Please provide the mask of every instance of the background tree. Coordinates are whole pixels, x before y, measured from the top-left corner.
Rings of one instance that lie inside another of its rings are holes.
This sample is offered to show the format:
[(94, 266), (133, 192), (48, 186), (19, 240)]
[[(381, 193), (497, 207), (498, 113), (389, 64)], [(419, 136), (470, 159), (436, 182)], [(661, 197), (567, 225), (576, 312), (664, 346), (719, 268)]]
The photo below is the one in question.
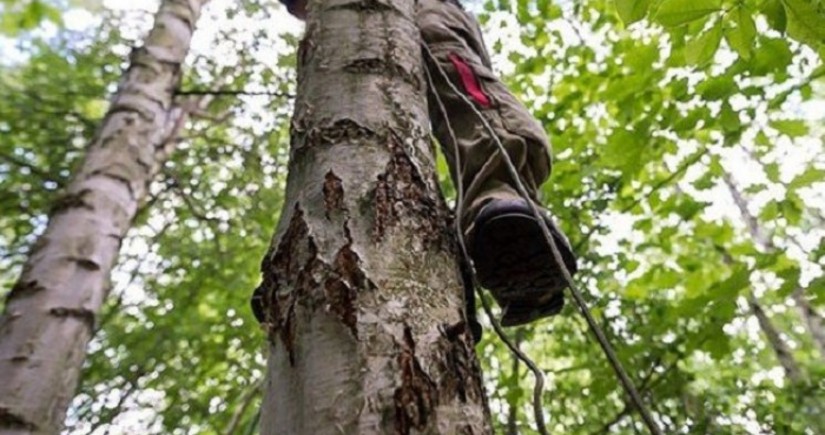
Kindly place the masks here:
[(0, 429), (52, 434), (61, 427), (76, 386), (88, 342), (92, 335), (98, 313), (108, 292), (108, 277), (123, 239), (146, 194), (150, 181), (174, 146), (173, 139), (184, 120), (180, 112), (173, 110), (173, 93), (181, 77), (180, 71), (200, 12), (201, 2), (167, 0), (161, 4), (154, 27), (141, 47), (133, 51), (129, 67), (102, 123), (78, 170), (52, 205), (48, 224), (30, 250), (20, 278), (10, 291), (0, 325)]

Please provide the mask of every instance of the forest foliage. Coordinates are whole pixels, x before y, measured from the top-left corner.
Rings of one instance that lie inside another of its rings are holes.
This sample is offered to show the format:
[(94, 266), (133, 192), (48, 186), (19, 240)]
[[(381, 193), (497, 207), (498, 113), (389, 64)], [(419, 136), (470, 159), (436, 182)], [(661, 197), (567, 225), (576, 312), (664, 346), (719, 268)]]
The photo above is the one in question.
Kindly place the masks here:
[[(825, 146), (825, 4), (820, 0), (488, 0), (467, 5), (479, 13), (496, 70), (546, 128), (554, 147), (554, 174), (542, 190), (544, 202), (564, 228), (581, 259), (577, 282), (657, 419), (668, 433), (822, 433), (825, 429)], [(67, 433), (255, 433), (265, 364), (265, 338), (247, 305), (282, 204), (289, 144), (289, 118), (295, 82), (295, 47), (301, 27), (273, 0), (213, 0), (199, 27), (176, 104), (195, 109), (125, 244), (67, 422)], [(90, 1), (4, 0), (0, 2), (0, 296), (10, 289), (62, 186), (69, 180), (106, 109), (131, 50), (151, 24), (152, 4)], [(545, 372), (544, 410), (553, 433), (633, 433), (644, 429), (573, 303), (559, 317), (509, 332)], [(478, 349), (497, 433), (532, 433), (531, 376), (488, 327)], [(454, 195), (443, 158), (438, 167), (447, 197)]]

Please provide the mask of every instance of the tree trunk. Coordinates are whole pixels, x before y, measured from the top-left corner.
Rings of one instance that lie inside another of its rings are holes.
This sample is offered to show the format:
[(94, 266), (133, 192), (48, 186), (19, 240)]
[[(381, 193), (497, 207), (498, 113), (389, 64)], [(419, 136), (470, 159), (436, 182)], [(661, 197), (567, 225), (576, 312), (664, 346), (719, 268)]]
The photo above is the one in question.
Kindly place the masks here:
[(809, 302), (802, 287), (798, 287), (793, 291), (792, 296), (802, 317), (805, 320), (806, 326), (821, 357), (825, 358), (825, 322), (822, 317)]
[(0, 434), (58, 434), (73, 395), (98, 313), (109, 289), (108, 279), (122, 241), (141, 203), (146, 197), (149, 184), (169, 150), (165, 146), (168, 134), (179, 127), (182, 114), (172, 109), (173, 94), (180, 81), (181, 66), (188, 51), (195, 24), (205, 0), (163, 0), (155, 24), (142, 47), (132, 52), (131, 63), (78, 172), (51, 211), (48, 226), (33, 248), (20, 278), (9, 294), (5, 311), (0, 320)]
[[(748, 295), (748, 303), (751, 311), (757, 319), (760, 328), (789, 379), (796, 383), (803, 381), (803, 374), (789, 347), (782, 338), (779, 332), (773, 324), (756, 297), (752, 293)], [(752, 238), (756, 244), (769, 251), (774, 251), (776, 247), (770, 237), (764, 233), (756, 218), (749, 212), (747, 201), (736, 185), (729, 173), (723, 173), (723, 180), (732, 196), (741, 216), (747, 227)]]
[[(521, 406), (520, 401), (516, 395), (515, 400), (508, 400), (508, 410), (506, 430), (506, 435), (519, 435), (518, 412)], [(511, 355), (512, 359), (511, 372), (514, 379), (519, 379), (520, 362), (521, 362), (516, 354)], [(514, 344), (517, 349), (520, 349), (523, 340), (524, 330), (519, 327), (514, 337)]]
[(752, 312), (757, 319), (761, 330), (766, 337), (778, 360), (790, 380), (795, 383), (799, 383), (804, 379), (800, 368), (793, 356), (792, 351), (782, 338), (779, 332), (770, 320), (767, 314), (753, 295), (748, 295), (748, 303)]
[(271, 344), (261, 430), (269, 434), (491, 433), (489, 416), (471, 336), (463, 315), (463, 296), (454, 237), (447, 227), (448, 212), (436, 186), (418, 30), (415, 24), (415, 2), (407, 0), (319, 0), (311, 3), (307, 30), (299, 52), (298, 95), (293, 116), (291, 154), (285, 205), (270, 251), (262, 263), (264, 297)]

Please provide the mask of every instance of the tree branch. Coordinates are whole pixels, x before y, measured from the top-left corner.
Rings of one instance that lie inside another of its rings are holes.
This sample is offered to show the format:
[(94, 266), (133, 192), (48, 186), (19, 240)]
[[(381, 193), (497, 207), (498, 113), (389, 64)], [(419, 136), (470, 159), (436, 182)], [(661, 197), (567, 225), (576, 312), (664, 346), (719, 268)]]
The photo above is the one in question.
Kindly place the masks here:
[[(667, 177), (656, 184), (652, 186), (651, 190), (645, 194), (638, 197), (634, 201), (618, 210), (621, 213), (625, 213), (631, 210), (645, 200), (649, 198), (656, 192), (669, 185), (707, 154), (707, 148), (702, 148), (688, 158), (674, 171)], [(600, 223), (593, 226), (587, 231), (579, 242), (575, 245), (574, 250), (579, 251), (590, 239), (597, 231), (606, 227), (606, 226)]]
[(31, 173), (39, 177), (45, 181), (53, 182), (57, 184), (58, 187), (63, 187), (65, 183), (61, 180), (54, 177), (46, 171), (39, 168), (30, 163), (16, 157), (0, 151), (0, 159), (1, 159), (15, 166), (28, 169)]

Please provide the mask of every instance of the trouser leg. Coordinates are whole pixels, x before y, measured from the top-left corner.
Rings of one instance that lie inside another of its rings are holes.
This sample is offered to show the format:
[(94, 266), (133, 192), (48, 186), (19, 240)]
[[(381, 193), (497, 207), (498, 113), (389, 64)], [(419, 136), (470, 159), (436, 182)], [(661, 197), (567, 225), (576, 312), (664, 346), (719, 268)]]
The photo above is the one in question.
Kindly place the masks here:
[[(431, 120), (434, 132), (450, 165), (453, 183), (460, 184), (464, 192), (461, 221), (465, 233), (472, 232), (472, 222), (482, 206), (490, 199), (511, 199), (520, 197), (514, 181), (500, 152), (495, 137), (499, 139), (515, 167), (528, 194), (536, 201), (538, 187), (547, 179), (550, 169), (550, 158), (547, 138), (540, 124), (491, 71), (488, 57), (475, 19), (452, 0), (421, 0), (417, 19), (424, 41), (428, 48), (424, 53), (426, 66), (433, 81), (429, 94)], [(480, 112), (491, 129), (486, 127), (472, 108)]]

